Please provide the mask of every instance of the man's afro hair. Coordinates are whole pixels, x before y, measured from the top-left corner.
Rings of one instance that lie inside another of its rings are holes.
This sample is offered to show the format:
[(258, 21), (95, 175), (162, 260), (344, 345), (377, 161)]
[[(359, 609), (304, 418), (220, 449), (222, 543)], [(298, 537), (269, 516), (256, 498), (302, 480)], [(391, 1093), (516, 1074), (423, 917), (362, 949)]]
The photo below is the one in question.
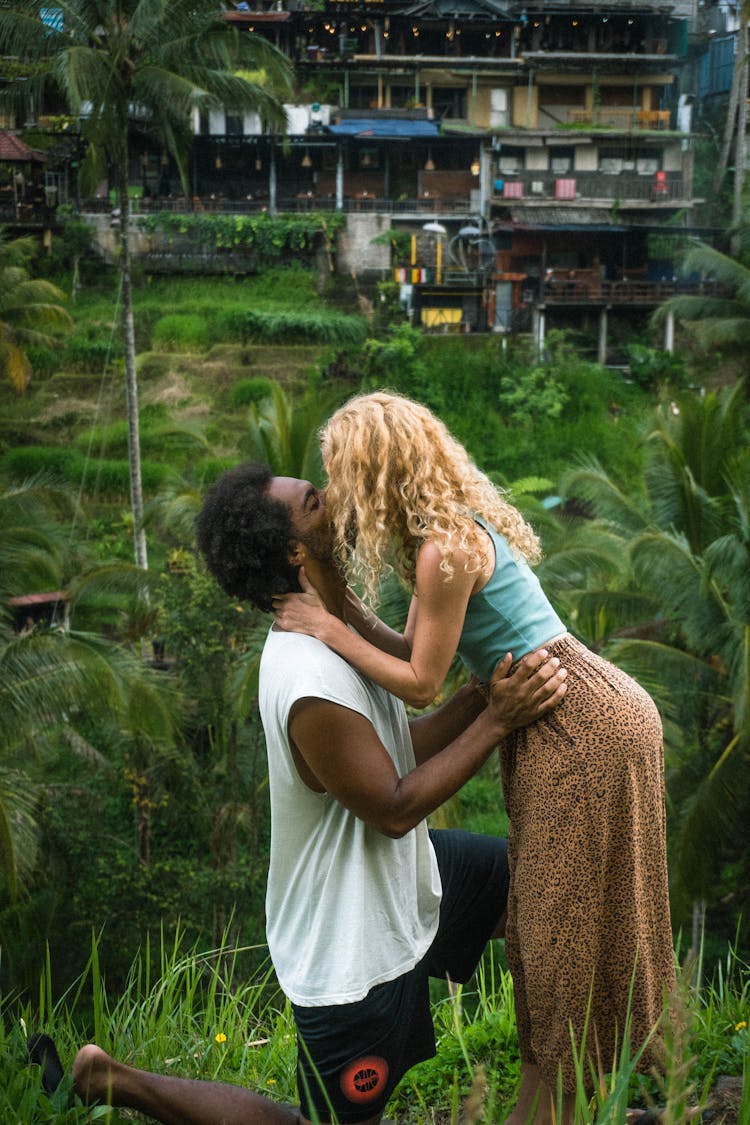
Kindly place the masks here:
[(300, 591), (296, 569), (288, 560), (289, 547), (294, 535), (288, 510), (282, 502), (269, 497), (267, 488), (274, 475), (266, 464), (247, 462), (223, 473), (209, 489), (196, 522), (197, 544), (212, 575), (228, 595), (247, 601), (263, 611), (271, 612), (273, 594)]

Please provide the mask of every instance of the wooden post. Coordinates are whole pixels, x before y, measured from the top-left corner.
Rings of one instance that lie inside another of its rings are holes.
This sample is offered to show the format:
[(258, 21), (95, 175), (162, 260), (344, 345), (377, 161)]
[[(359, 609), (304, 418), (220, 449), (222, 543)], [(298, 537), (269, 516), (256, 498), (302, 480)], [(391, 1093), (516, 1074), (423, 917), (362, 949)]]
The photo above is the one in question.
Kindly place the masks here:
[(603, 367), (606, 363), (607, 355), (608, 307), (609, 306), (603, 306), (600, 312), (599, 325), (598, 352), (598, 361)]

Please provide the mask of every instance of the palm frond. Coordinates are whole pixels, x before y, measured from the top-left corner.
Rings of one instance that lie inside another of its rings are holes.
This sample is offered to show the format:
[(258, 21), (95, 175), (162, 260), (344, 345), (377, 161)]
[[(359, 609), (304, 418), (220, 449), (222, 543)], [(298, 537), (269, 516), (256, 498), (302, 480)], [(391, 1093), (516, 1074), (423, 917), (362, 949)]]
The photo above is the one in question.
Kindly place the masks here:
[(627, 492), (611, 479), (599, 463), (595, 460), (591, 460), (579, 467), (571, 470), (563, 475), (560, 482), (560, 491), (566, 497), (575, 496), (591, 502), (595, 507), (598, 517), (624, 530), (637, 531), (646, 526), (647, 518), (640, 500)]
[(715, 874), (721, 863), (723, 842), (734, 837), (738, 838), (746, 827), (747, 768), (748, 763), (735, 738), (726, 746), (711, 769), (705, 773), (682, 807), (679, 828), (674, 841), (672, 864), (673, 878), (694, 898), (710, 898), (714, 887)]
[(659, 640), (629, 637), (612, 639), (606, 646), (606, 653), (618, 666), (632, 675), (657, 699), (663, 702), (667, 711), (673, 706), (688, 724), (705, 713), (707, 704), (712, 705), (716, 702), (721, 684), (720, 672), (700, 656)]
[(657, 596), (666, 616), (676, 623), (690, 648), (697, 652), (711, 656), (721, 647), (728, 609), (720, 589), (707, 573), (702, 560), (691, 552), (683, 536), (660, 533), (652, 533), (641, 537), (632, 547), (634, 574), (637, 582)]
[(257, 702), (259, 677), (260, 656), (271, 620), (268, 616), (259, 619), (257, 629), (250, 637), (245, 651), (237, 662), (232, 678), (230, 696), (234, 700), (235, 714), (244, 720), (252, 711)]
[(27, 884), (35, 865), (38, 853), (38, 839), (35, 816), (36, 793), (26, 773), (12, 768), (0, 767), (0, 862), (0, 870), (4, 875), (6, 887), (10, 897), (14, 899), (22, 887)]

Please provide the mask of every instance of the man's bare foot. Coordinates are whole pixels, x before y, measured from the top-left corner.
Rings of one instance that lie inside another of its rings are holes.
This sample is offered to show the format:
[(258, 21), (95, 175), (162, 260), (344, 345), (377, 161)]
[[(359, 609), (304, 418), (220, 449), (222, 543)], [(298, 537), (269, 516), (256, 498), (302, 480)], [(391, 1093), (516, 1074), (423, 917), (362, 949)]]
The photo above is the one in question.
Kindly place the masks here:
[(86, 1105), (98, 1101), (108, 1101), (112, 1083), (112, 1073), (120, 1065), (95, 1044), (87, 1044), (79, 1050), (73, 1063), (72, 1072), (75, 1092)]

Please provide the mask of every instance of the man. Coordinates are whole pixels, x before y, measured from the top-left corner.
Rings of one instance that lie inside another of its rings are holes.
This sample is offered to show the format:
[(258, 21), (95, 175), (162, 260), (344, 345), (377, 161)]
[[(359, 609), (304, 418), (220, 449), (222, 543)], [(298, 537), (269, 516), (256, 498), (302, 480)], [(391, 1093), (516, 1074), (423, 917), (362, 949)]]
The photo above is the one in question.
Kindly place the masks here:
[[(268, 942), (279, 983), (293, 1005), (299, 1040), (299, 1109), (281, 1106), (239, 1087), (153, 1075), (121, 1065), (92, 1044), (81, 1049), (74, 1065), (75, 1089), (84, 1100), (108, 1098), (112, 1104), (134, 1108), (170, 1125), (330, 1122), (377, 1124), (392, 1091), (410, 1066), (435, 1053), (428, 989), (429, 975), (469, 979), (490, 936), (501, 936), (507, 888), (506, 842), (459, 832), (428, 833), (424, 818), (460, 788), (481, 767), (503, 735), (559, 704), (565, 692), (565, 671), (543, 651), (527, 657), (511, 676), (509, 654), (487, 690), (472, 682), (431, 715), (407, 722), (404, 706), (315, 639), (273, 628), (266, 639), (261, 665), (259, 703), (268, 746), (272, 833), (267, 898)], [(333, 562), (324, 495), (306, 481), (273, 477), (266, 466), (247, 464), (225, 473), (210, 490), (198, 520), (198, 544), (212, 573), (226, 592), (269, 611), (274, 594), (297, 589), (301, 567), (329, 610), (344, 619), (348, 587)]]

